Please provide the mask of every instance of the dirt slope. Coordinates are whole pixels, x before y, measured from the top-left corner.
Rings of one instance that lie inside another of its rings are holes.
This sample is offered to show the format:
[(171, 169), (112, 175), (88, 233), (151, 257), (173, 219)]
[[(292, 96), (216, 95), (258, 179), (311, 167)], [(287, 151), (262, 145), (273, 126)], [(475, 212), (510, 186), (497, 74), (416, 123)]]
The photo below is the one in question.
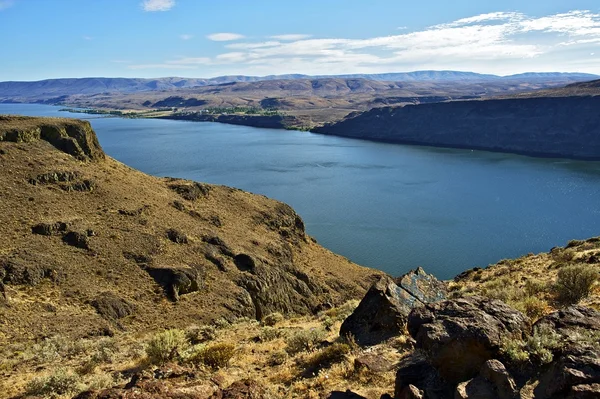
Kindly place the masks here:
[(362, 295), (378, 272), (358, 266), (320, 246), (305, 234), (302, 220), (289, 206), (270, 199), (231, 188), (149, 176), (105, 156), (87, 122), (55, 119), (0, 117), (0, 286), (5, 298), (0, 295), (0, 341), (33, 339), (58, 333), (82, 337), (96, 334), (110, 334), (123, 329), (134, 331), (206, 322), (223, 317), (230, 319), (243, 316), (260, 318), (270, 313), (307, 314)]

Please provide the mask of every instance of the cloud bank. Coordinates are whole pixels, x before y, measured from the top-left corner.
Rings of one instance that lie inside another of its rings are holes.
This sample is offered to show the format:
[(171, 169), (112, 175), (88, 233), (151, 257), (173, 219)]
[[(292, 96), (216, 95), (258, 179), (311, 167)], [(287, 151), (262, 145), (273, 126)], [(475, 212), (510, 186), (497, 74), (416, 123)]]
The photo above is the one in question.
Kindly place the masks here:
[(142, 3), (142, 7), (145, 11), (150, 12), (167, 11), (175, 6), (175, 0), (144, 0)]
[[(479, 72), (506, 74), (528, 71), (558, 70), (600, 73), (600, 60), (597, 55), (600, 44), (600, 14), (585, 10), (576, 10), (568, 12), (534, 18), (519, 12), (498, 12), (478, 15), (430, 27), (417, 31), (403, 30), (401, 34), (358, 39), (336, 38), (316, 38), (303, 34), (285, 34), (270, 36), (263, 40), (249, 40), (224, 44), (223, 52), (217, 55), (195, 54), (173, 60), (160, 61), (152, 66), (167, 69), (171, 66), (181, 68), (210, 70), (226, 73), (241, 72), (259, 74), (289, 73), (326, 74), (351, 73), (370, 73), (427, 69), (473, 70)], [(211, 40), (224, 42), (244, 39), (243, 35), (232, 33), (218, 33), (207, 36)], [(147, 68), (143, 64), (131, 68)]]

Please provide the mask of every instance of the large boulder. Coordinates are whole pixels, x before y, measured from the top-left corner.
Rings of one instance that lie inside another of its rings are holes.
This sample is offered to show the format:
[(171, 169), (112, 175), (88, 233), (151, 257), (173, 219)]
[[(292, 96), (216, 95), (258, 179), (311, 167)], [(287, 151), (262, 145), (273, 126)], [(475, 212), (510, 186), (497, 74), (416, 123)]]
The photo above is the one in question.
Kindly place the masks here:
[[(597, 388), (600, 383), (600, 349), (597, 342), (595, 347), (587, 347), (575, 345), (566, 350), (564, 354), (541, 376), (540, 381), (534, 391), (535, 399), (549, 399), (569, 397), (586, 397), (582, 394), (586, 392), (593, 392), (596, 388), (596, 395), (600, 392)], [(591, 397), (600, 397), (591, 395)], [(585, 385), (589, 387), (582, 387)]]
[(397, 368), (394, 391), (394, 398), (407, 398), (418, 397), (417, 392), (424, 398), (433, 399), (443, 399), (451, 397), (452, 389), (440, 376), (438, 372), (420, 352), (416, 351), (414, 353), (400, 361)]
[(397, 279), (398, 284), (391, 278), (387, 276), (381, 277), (369, 290), (356, 309), (343, 323), (340, 330), (340, 335), (352, 335), (358, 344), (364, 346), (375, 345), (391, 338), (402, 334), (408, 315), (414, 307), (445, 299), (447, 294), (446, 287), (433, 276), (424, 272), (421, 267)]
[(416, 347), (423, 350), (431, 363), (445, 380), (455, 384), (466, 381), (476, 376), (486, 361), (498, 357), (502, 342), (506, 339), (522, 339), (528, 335), (531, 330), (529, 320), (520, 312), (499, 301), (473, 296), (443, 302), (413, 309), (408, 318), (408, 331), (416, 341)]
[(186, 294), (198, 291), (204, 287), (204, 281), (200, 272), (198, 269), (191, 267), (154, 267), (152, 266), (145, 269), (156, 282), (161, 285), (171, 300), (178, 301), (180, 295)]

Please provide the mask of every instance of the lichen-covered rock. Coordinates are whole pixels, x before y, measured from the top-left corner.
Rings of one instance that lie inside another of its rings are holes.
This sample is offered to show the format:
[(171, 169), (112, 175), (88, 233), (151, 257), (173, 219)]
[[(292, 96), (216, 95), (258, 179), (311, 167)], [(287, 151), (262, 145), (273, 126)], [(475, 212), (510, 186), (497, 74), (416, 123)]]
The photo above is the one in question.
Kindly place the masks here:
[(343, 323), (340, 330), (340, 335), (352, 335), (358, 344), (363, 346), (374, 345), (401, 334), (406, 323), (408, 314), (416, 306), (445, 299), (447, 293), (445, 285), (437, 280), (434, 276), (427, 274), (419, 267), (417, 270), (409, 272), (397, 280), (399, 285), (389, 277), (383, 277), (371, 287), (356, 309)]
[(408, 292), (418, 300), (423, 303), (433, 303), (445, 300), (447, 297), (448, 292), (446, 284), (440, 281), (431, 274), (427, 274), (423, 268), (419, 267), (416, 269), (410, 271), (397, 279), (396, 284)]
[(416, 341), (416, 347), (425, 351), (431, 363), (448, 382), (459, 383), (475, 377), (484, 363), (490, 359), (497, 358), (503, 339), (521, 339), (528, 335), (531, 329), (529, 321), (523, 314), (500, 301), (473, 296), (443, 302), (413, 309), (408, 318), (408, 331)]

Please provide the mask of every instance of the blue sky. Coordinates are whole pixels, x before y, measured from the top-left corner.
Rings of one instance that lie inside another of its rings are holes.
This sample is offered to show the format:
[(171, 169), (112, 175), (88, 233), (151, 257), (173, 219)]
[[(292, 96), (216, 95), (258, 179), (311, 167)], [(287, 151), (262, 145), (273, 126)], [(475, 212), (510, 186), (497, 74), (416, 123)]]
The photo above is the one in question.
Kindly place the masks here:
[(227, 1), (185, 0), (0, 0), (0, 80), (35, 80), (51, 78), (100, 76), (113, 77), (158, 77), (165, 76), (210, 77), (232, 74), (261, 75), (293, 73), (320, 74), (400, 72), (427, 69), (471, 71), (504, 75), (529, 71), (555, 71), (600, 73), (600, 0), (421, 0), (417, 1), (393, 0), (231, 0)]

